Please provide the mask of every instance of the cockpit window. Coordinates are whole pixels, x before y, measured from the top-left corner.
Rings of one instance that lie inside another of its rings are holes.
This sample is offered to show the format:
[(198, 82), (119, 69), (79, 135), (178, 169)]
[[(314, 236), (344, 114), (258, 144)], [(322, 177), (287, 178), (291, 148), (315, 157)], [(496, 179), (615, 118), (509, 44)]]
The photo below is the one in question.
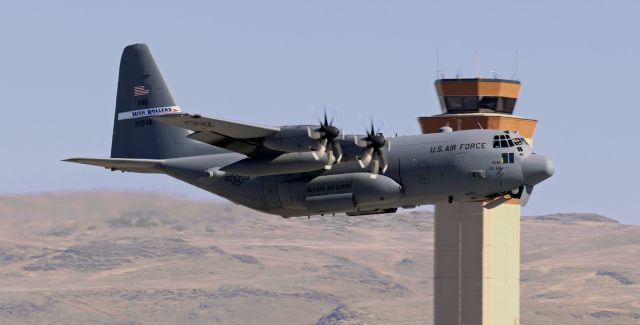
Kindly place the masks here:
[(519, 145), (528, 144), (524, 138), (514, 138), (513, 141), (515, 145)]
[(515, 146), (519, 146), (524, 144), (528, 144), (524, 138), (516, 138), (510, 139), (512, 138), (508, 135), (496, 135), (493, 139), (493, 148), (507, 148)]
[(493, 147), (496, 148), (507, 148), (514, 145), (509, 135), (495, 135), (493, 141)]

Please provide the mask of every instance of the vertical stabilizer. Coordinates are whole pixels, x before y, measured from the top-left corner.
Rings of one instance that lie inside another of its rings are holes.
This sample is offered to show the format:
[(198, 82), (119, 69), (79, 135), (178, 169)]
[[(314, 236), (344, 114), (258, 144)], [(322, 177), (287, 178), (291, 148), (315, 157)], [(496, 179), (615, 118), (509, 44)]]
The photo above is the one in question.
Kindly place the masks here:
[(211, 153), (217, 151), (214, 147), (186, 138), (190, 131), (153, 121), (150, 117), (152, 116), (180, 111), (173, 98), (146, 44), (134, 44), (126, 47), (123, 52), (120, 64), (111, 153), (111, 158), (132, 158), (159, 159), (180, 157)]

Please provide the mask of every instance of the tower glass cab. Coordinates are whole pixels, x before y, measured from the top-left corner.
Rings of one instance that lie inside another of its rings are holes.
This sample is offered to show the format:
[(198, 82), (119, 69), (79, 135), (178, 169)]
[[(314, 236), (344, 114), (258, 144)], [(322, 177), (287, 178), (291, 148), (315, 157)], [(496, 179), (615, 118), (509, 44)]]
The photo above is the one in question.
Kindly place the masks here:
[(435, 85), (438, 95), (443, 113), (495, 113), (512, 114), (518, 97), (521, 85), (519, 81), (500, 79), (485, 79), (475, 78), (473, 79), (439, 79), (435, 81)]

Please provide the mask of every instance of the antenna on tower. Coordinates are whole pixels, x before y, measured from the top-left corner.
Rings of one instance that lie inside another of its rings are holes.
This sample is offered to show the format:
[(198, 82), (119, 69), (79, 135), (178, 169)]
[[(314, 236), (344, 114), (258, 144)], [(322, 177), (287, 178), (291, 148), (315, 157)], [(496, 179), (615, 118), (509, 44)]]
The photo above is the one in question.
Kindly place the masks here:
[(436, 49), (436, 79), (439, 79), (441, 74), (440, 68), (439, 55), (439, 49)]
[(479, 79), (480, 77), (480, 59), (479, 50), (476, 49), (475, 56), (476, 75), (476, 78)]
[(514, 52), (514, 74), (513, 74), (511, 79), (513, 80), (517, 80), (519, 71), (518, 56), (518, 52), (517, 47)]

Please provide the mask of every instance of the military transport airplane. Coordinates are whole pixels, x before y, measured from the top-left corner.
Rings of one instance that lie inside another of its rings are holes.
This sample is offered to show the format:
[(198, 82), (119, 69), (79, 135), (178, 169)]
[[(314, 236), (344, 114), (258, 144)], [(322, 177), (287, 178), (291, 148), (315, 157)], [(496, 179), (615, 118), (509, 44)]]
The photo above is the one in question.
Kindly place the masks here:
[(266, 126), (184, 113), (176, 104), (147, 46), (142, 43), (126, 46), (121, 57), (111, 152), (111, 158), (72, 158), (65, 161), (105, 167), (114, 171), (166, 174), (242, 205), (261, 211), (286, 217), (345, 212), (349, 215), (358, 215), (395, 212), (399, 207), (407, 208), (427, 204), (477, 201), (486, 202), (485, 207), (492, 208), (516, 197), (525, 205), (535, 185), (552, 176), (554, 169), (550, 160), (533, 152), (526, 140), (516, 132), (485, 129), (454, 131), (444, 125), (439, 133), (407, 136), (387, 137), (372, 128), (364, 135), (345, 135), (326, 117), (317, 125)]

